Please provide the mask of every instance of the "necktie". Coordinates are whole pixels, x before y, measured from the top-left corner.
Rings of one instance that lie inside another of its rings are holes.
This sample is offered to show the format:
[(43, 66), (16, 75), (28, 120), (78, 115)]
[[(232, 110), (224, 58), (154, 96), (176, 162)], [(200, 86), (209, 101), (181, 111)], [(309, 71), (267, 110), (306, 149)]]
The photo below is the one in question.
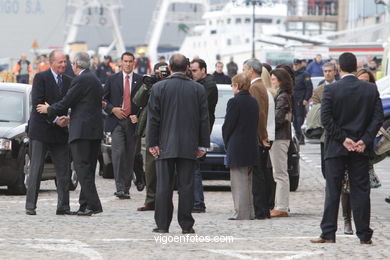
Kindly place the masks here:
[(131, 101), (130, 86), (129, 75), (126, 75), (125, 80), (124, 96), (123, 101), (123, 108), (124, 112), (127, 116), (131, 114)]
[(57, 82), (59, 89), (59, 91), (62, 95), (62, 77), (59, 75), (57, 75)]

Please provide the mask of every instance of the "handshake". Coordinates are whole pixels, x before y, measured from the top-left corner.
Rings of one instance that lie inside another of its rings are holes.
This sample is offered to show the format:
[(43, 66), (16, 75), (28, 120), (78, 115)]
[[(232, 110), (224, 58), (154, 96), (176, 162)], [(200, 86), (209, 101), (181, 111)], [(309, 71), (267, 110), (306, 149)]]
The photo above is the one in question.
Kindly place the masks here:
[(354, 142), (353, 140), (349, 138), (345, 138), (343, 145), (348, 151), (353, 152), (363, 153), (364, 152), (366, 148), (366, 144), (361, 140), (357, 141), (359, 142)]

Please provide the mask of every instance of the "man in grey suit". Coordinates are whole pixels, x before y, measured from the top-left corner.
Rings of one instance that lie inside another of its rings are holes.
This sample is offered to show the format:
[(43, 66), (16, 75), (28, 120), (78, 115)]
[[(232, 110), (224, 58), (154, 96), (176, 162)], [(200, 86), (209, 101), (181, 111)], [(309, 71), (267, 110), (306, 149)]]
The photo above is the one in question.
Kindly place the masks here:
[[(129, 191), (133, 174), (134, 161), (138, 137), (136, 133), (136, 128), (138, 108), (132, 100), (142, 84), (142, 76), (133, 72), (134, 62), (134, 54), (126, 52), (121, 55), (122, 71), (110, 76), (107, 80), (105, 85), (103, 94), (104, 100), (107, 104), (105, 110), (108, 115), (105, 125), (105, 131), (112, 133), (112, 158), (116, 189), (115, 195), (121, 199), (130, 199)], [(141, 180), (142, 176), (137, 176), (137, 181)]]
[(193, 81), (185, 75), (190, 63), (187, 58), (180, 54), (175, 54), (170, 58), (169, 65), (172, 75), (164, 80), (157, 83), (153, 86), (148, 105), (148, 111), (147, 136), (149, 152), (156, 158), (156, 172), (157, 180), (155, 210), (155, 221), (157, 226), (152, 232), (163, 233), (168, 233), (170, 224), (172, 219), (173, 207), (172, 201), (175, 171), (177, 176), (179, 198), (178, 213), (178, 221), (183, 234), (195, 232), (193, 228), (194, 220), (191, 213), (193, 205), (194, 189), (194, 174), (196, 159), (204, 155), (210, 143), (208, 109), (206, 92), (203, 86)]
[(60, 111), (57, 118), (39, 114), (36, 110), (36, 106), (45, 102), (52, 104), (60, 100), (67, 93), (72, 79), (64, 74), (66, 67), (66, 58), (64, 53), (60, 51), (52, 51), (49, 56), (50, 68), (51, 69), (35, 74), (32, 90), (32, 109), (29, 122), (28, 133), (30, 140), (31, 170), (30, 176), (28, 180), (28, 186), (26, 198), (26, 214), (31, 215), (35, 215), (38, 195), (46, 154), (49, 150), (56, 172), (58, 200), (56, 215), (70, 215), (74, 213), (70, 211), (69, 202), (69, 183), (70, 179), (69, 170), (69, 148), (67, 143), (68, 139), (67, 119), (67, 109)]

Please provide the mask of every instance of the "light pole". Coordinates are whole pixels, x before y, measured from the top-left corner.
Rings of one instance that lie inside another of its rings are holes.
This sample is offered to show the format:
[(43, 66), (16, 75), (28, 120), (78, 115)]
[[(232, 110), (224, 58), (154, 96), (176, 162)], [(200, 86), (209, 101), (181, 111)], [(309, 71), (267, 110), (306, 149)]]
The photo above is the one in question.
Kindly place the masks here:
[(252, 13), (252, 58), (255, 58), (255, 23), (256, 23), (255, 19), (256, 13), (255, 15), (256, 5), (257, 5), (261, 6), (264, 2), (268, 2), (267, 1), (261, 0), (232, 0), (232, 3), (236, 6), (245, 5), (247, 6), (252, 5), (253, 10)]

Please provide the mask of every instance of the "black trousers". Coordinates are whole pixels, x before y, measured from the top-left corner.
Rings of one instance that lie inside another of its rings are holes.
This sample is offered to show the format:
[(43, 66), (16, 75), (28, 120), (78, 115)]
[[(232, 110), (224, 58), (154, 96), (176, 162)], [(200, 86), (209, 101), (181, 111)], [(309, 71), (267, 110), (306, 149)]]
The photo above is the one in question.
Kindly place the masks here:
[(172, 200), (175, 177), (175, 170), (177, 174), (177, 185), (179, 197), (178, 210), (178, 220), (180, 227), (184, 230), (188, 230), (192, 228), (194, 224), (194, 220), (192, 216), (194, 189), (194, 180), (195, 160), (179, 158), (173, 158), (169, 159), (162, 159), (156, 160), (156, 170), (157, 182), (155, 202), (155, 221), (158, 228), (169, 230), (169, 227), (172, 220), (173, 210), (173, 204)]
[(370, 224), (370, 186), (368, 170), (368, 157), (352, 151), (348, 156), (333, 158), (325, 160), (326, 170), (326, 192), (324, 212), (321, 224), (322, 233), (321, 237), (325, 239), (335, 239), (335, 233), (337, 229), (337, 222), (341, 190), (342, 184), (342, 180), (346, 170), (348, 170), (351, 191), (350, 195), (354, 221), (356, 226), (356, 233), (361, 241), (367, 241), (371, 239), (373, 231), (369, 226)]
[(36, 209), (36, 207), (44, 165), (46, 153), (50, 152), (52, 161), (54, 165), (56, 173), (58, 199), (57, 206), (57, 210), (69, 210), (69, 193), (70, 173), (69, 148), (68, 144), (51, 144), (45, 143), (35, 140), (31, 140), (30, 144), (31, 166), (30, 175), (28, 181), (28, 187), (26, 197), (26, 209)]
[(116, 191), (122, 191), (128, 194), (133, 176), (133, 169), (134, 165), (135, 153), (137, 142), (137, 137), (135, 128), (135, 124), (132, 124), (129, 118), (123, 119), (125, 120), (120, 120), (118, 124), (114, 129), (112, 133), (112, 143), (111, 147), (112, 153), (112, 159), (113, 169), (116, 187)]
[(325, 161), (324, 157), (325, 151), (325, 144), (322, 142), (320, 142), (320, 147), (321, 151), (320, 149), (321, 153), (320, 155), (321, 157), (321, 169), (324, 179), (326, 179), (326, 177), (325, 172), (326, 174), (325, 167)]
[(100, 140), (92, 140), (80, 139), (72, 142), (70, 144), (74, 166), (78, 177), (81, 188), (79, 199), (80, 209), (78, 209), (82, 211), (86, 209), (95, 210), (102, 210), (102, 206), (98, 195), (95, 183), (95, 172), (98, 156), (98, 152), (100, 148)]
[(269, 216), (268, 202), (266, 194), (266, 183), (267, 167), (267, 163), (268, 155), (266, 150), (262, 146), (258, 146), (259, 150), (258, 165), (254, 167), (253, 171), (252, 184), (252, 189), (255, 217), (259, 218), (263, 218)]
[(134, 161), (133, 170), (135, 174), (137, 183), (138, 182), (141, 182), (145, 183), (145, 177), (144, 164), (143, 157), (141, 151), (141, 137), (139, 136), (137, 136), (137, 141), (135, 151)]
[(303, 137), (302, 130), (301, 128), (304, 122), (306, 114), (305, 106), (303, 104), (303, 100), (297, 100), (299, 101), (294, 101), (294, 109), (293, 126), (298, 140), (302, 140)]
[(269, 211), (273, 209), (275, 204), (275, 200), (276, 182), (274, 181), (273, 174), (273, 170), (271, 160), (270, 161), (269, 149), (266, 149), (267, 162), (266, 167), (265, 181), (266, 185), (265, 189), (266, 203), (267, 201), (266, 207)]

